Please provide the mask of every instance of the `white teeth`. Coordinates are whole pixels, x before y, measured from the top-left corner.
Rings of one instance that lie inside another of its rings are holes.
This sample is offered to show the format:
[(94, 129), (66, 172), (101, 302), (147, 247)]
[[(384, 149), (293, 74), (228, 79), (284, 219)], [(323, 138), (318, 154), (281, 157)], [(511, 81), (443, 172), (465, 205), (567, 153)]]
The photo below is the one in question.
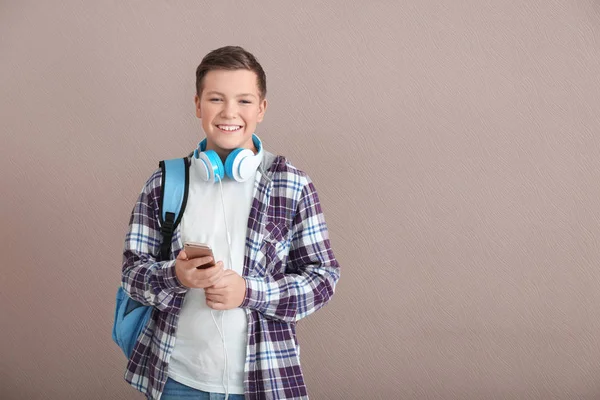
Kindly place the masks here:
[(241, 129), (241, 126), (236, 126), (222, 125), (218, 125), (219, 128), (223, 130), (230, 131), (235, 131)]

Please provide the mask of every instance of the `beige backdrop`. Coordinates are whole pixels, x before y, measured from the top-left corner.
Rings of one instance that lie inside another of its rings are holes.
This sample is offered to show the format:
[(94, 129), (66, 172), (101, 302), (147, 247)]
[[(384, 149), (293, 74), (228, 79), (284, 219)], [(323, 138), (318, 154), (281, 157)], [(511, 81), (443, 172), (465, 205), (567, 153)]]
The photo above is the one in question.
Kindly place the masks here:
[(122, 379), (126, 360), (111, 340), (114, 296), (120, 280), (122, 242), (131, 209), (142, 185), (161, 159), (186, 155), (203, 136), (193, 112), (194, 69), (208, 51), (226, 44), (239, 44), (256, 54), (267, 72), (270, 107), (258, 132), (270, 150), (284, 155), (311, 175), (321, 196), (335, 250), (343, 269), (335, 298), (327, 307), (299, 324), (302, 360), (311, 399), (600, 399), (600, 61), (600, 3), (590, 0), (454, 0), (289, 2), (285, 1), (5, 1), (0, 2), (1, 247), (4, 260), (0, 277), (0, 397), (4, 399), (141, 399)]

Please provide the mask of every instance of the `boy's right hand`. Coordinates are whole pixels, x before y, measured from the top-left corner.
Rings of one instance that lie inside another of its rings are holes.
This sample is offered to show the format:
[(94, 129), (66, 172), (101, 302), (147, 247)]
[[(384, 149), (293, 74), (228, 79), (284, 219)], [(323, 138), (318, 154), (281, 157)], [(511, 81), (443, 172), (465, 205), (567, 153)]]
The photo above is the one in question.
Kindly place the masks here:
[(188, 260), (185, 251), (181, 250), (176, 259), (175, 266), (176, 276), (183, 285), (189, 288), (201, 288), (203, 289), (212, 286), (222, 278), (224, 273), (224, 266), (221, 261), (217, 262), (214, 266), (203, 269), (197, 269), (197, 267), (204, 265), (212, 261), (212, 257), (209, 256), (191, 259)]

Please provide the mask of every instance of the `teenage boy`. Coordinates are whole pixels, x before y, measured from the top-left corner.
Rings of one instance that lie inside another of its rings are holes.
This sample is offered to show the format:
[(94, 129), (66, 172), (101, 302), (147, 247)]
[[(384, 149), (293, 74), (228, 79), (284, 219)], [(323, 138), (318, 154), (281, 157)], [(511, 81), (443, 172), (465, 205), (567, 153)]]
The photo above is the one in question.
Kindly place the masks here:
[[(196, 72), (195, 111), (206, 137), (189, 157), (189, 193), (181, 221), (174, 233), (169, 259), (160, 260), (161, 234), (159, 219), (162, 173), (157, 169), (145, 184), (132, 212), (123, 255), (122, 287), (132, 299), (154, 307), (151, 319), (138, 338), (128, 363), (125, 379), (150, 399), (196, 398), (201, 399), (308, 399), (300, 363), (295, 322), (324, 306), (331, 298), (340, 275), (339, 265), (331, 248), (327, 228), (315, 187), (307, 175), (293, 166), (283, 156), (275, 156), (263, 149), (261, 141), (254, 133), (267, 108), (265, 73), (253, 55), (237, 45), (213, 50), (204, 57)], [(186, 242), (204, 242), (212, 248), (214, 257), (189, 258), (183, 248)], [(199, 269), (211, 260), (217, 263), (213, 267)]]

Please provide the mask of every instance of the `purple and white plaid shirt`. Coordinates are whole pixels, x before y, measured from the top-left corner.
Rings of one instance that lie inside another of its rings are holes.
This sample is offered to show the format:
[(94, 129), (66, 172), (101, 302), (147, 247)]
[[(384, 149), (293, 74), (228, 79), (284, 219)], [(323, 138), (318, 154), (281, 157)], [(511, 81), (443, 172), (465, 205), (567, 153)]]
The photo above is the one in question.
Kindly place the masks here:
[[(248, 222), (243, 273), (247, 288), (245, 298), (240, 307), (247, 311), (248, 331), (244, 386), (246, 400), (281, 399), (308, 399), (299, 358), (299, 348), (296, 336), (296, 322), (322, 307), (330, 300), (340, 275), (339, 265), (331, 248), (326, 224), (315, 188), (307, 175), (294, 167), (282, 157), (265, 152), (263, 163), (257, 172), (253, 200)], [(140, 335), (128, 363), (124, 379), (150, 399), (159, 399), (168, 376), (168, 363), (175, 344), (178, 317), (187, 289), (175, 276), (174, 259), (183, 247), (179, 226), (175, 232), (171, 247), (171, 261), (159, 261), (161, 237), (158, 219), (162, 173), (157, 169), (146, 183), (133, 209), (125, 242), (122, 275), (122, 287), (130, 297), (144, 304), (154, 306), (151, 320)]]

